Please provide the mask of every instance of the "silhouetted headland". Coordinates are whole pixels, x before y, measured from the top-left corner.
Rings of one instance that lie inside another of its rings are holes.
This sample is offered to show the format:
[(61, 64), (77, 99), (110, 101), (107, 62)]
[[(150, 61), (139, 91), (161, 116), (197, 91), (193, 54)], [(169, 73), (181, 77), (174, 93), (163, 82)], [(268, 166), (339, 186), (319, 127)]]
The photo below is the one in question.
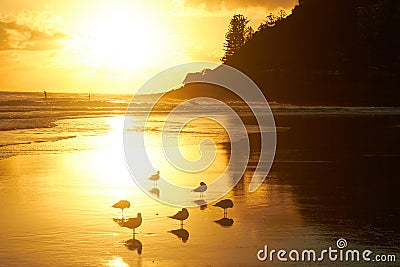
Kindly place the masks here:
[[(293, 10), (291, 15), (279, 21), (272, 27), (265, 27), (256, 32), (237, 52), (227, 58), (224, 63), (234, 67), (248, 75), (260, 88), (269, 101), (302, 105), (376, 106), (400, 106), (400, 92), (397, 87), (400, 82), (400, 26), (400, 2), (393, 0), (302, 0)], [(215, 86), (205, 86), (189, 82), (202, 75), (206, 76), (219, 71), (219, 68), (198, 73), (187, 74), (183, 87), (170, 93), (169, 97), (180, 98), (190, 98), (195, 95), (201, 94), (212, 97), (219, 96), (225, 99), (230, 98), (229, 94), (215, 90)]]

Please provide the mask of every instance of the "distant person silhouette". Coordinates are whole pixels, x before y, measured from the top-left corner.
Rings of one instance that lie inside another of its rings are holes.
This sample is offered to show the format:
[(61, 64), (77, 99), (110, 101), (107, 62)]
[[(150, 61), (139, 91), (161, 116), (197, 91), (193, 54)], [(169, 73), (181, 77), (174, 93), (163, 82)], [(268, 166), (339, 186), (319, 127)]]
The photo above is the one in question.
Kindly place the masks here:
[(91, 101), (91, 95), (89, 93), (88, 98), (88, 100)]
[(44, 89), (43, 94), (44, 92), (44, 98), (47, 99), (47, 93)]

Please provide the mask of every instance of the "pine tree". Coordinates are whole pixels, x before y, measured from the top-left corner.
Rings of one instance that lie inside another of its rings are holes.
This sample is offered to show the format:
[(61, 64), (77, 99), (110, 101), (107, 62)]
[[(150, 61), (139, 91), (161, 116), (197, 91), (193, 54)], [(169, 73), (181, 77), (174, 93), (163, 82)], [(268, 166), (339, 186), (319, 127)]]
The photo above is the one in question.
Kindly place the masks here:
[(238, 50), (244, 43), (250, 39), (254, 32), (251, 26), (247, 26), (249, 21), (246, 17), (241, 14), (235, 14), (232, 18), (229, 25), (228, 30), (225, 36), (224, 50), (225, 52), (224, 56), (221, 59), (222, 62), (224, 62)]

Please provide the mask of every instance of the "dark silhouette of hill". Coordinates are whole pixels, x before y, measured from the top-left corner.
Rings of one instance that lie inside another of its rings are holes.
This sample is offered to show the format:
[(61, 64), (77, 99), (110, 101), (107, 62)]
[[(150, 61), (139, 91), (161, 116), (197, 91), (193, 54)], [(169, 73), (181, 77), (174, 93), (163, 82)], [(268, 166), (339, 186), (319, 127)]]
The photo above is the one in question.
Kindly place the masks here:
[[(303, 0), (293, 10), (292, 14), (272, 27), (267, 27), (259, 31), (232, 56), (228, 58), (224, 64), (230, 65), (244, 72), (257, 83), (269, 101), (306, 105), (349, 105), (400, 106), (400, 92), (398, 88), (400, 83), (400, 0)], [(198, 95), (222, 95), (211, 87), (205, 88), (195, 84), (187, 84), (183, 88), (171, 93), (170, 97), (188, 97), (194, 93)]]

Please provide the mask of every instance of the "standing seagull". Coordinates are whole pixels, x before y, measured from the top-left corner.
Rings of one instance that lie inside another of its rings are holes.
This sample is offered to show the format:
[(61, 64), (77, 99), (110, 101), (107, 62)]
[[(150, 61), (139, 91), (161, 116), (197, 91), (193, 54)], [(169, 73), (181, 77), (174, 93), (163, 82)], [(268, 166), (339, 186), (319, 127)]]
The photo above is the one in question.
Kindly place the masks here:
[(196, 188), (191, 191), (194, 192), (199, 192), (200, 194), (200, 198), (203, 198), (204, 193), (207, 189), (207, 185), (203, 182), (201, 182), (199, 187)]
[(224, 209), (224, 219), (227, 215), (227, 210), (228, 208), (232, 208), (234, 206), (233, 202), (229, 199), (225, 199), (223, 200), (222, 200), (213, 205), (214, 206), (220, 207), (220, 208)]
[(189, 217), (189, 213), (187, 209), (186, 208), (182, 208), (182, 210), (178, 212), (174, 215), (172, 216), (168, 216), (168, 217), (176, 220), (180, 220), (181, 222), (181, 226), (183, 226), (183, 221), (187, 219)]
[(141, 213), (139, 213), (138, 212), (137, 217), (131, 218), (125, 221), (123, 221), (121, 226), (124, 227), (131, 229), (133, 229), (133, 233), (135, 236), (135, 229), (138, 227), (142, 224), (142, 220)]
[(154, 186), (157, 186), (157, 182), (160, 178), (160, 174), (159, 176), (160, 172), (158, 170), (157, 173), (149, 177), (148, 180), (149, 180), (154, 182)]
[(121, 209), (121, 212), (123, 216), (123, 211), (125, 208), (129, 208), (131, 204), (130, 203), (128, 200), (121, 200), (119, 201), (112, 206), (113, 208), (117, 208)]

